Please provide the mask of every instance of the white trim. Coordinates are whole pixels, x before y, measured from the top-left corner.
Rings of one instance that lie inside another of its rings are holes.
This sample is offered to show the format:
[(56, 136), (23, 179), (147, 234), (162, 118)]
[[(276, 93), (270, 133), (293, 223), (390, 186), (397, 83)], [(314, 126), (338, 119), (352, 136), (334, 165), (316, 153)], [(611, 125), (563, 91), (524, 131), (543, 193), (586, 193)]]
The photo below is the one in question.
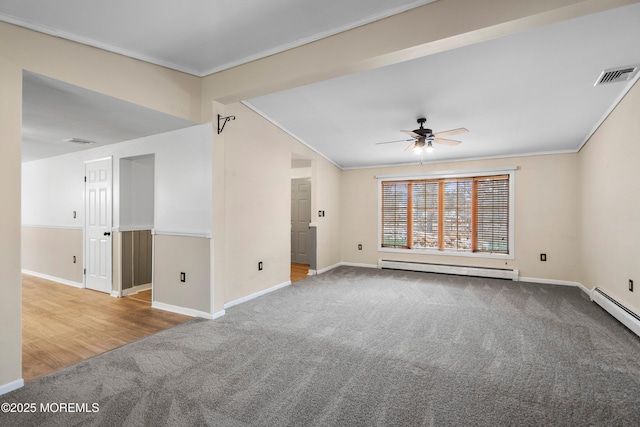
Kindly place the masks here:
[[(390, 252), (408, 254), (431, 255), (439, 255), (472, 258), (494, 259), (515, 260), (515, 214), (516, 196), (515, 186), (516, 172), (520, 166), (504, 166), (506, 167), (475, 169), (455, 170), (404, 175), (374, 176), (378, 180), (377, 187), (377, 252)], [(398, 248), (388, 248), (382, 246), (382, 182), (395, 181), (430, 179), (468, 178), (494, 175), (509, 175), (509, 240), (508, 245), (509, 253), (505, 254), (486, 252), (470, 252), (421, 248), (406, 249)]]
[(341, 166), (327, 156), (320, 152), (315, 148), (309, 144), (307, 142), (290, 131), (266, 114), (251, 104), (247, 101), (241, 101), (241, 103), (281, 130), (286, 133), (291, 137), (299, 142), (335, 166), (342, 170)]
[[(215, 309), (215, 266), (214, 249), (215, 245), (213, 239), (210, 239), (210, 243), (209, 266), (210, 281), (209, 285), (210, 297), (210, 309), (212, 313)], [(225, 314), (224, 310), (219, 312), (213, 313), (213, 319), (223, 316)]]
[(343, 265), (342, 261), (338, 263), (327, 267), (319, 270), (318, 269), (316, 274), (321, 274), (327, 272)]
[(520, 277), (520, 281), (525, 282), (537, 283), (544, 284), (549, 284), (562, 286), (566, 286), (577, 287), (590, 297), (591, 295), (591, 291), (587, 289), (584, 285), (579, 282), (553, 279), (538, 278), (532, 277)]
[(77, 282), (57, 277), (37, 272), (25, 269), (22, 269), (22, 273), (25, 274), (43, 279), (78, 288), (85, 288), (84, 284)]
[(378, 267), (378, 265), (374, 264), (354, 263), (348, 262), (341, 262), (340, 265), (343, 266), (359, 267), (366, 268), (372, 268), (377, 269)]
[(10, 382), (6, 384), (0, 385), (0, 395), (2, 395), (10, 392), (20, 388), (24, 386), (24, 381), (21, 377), (20, 379)]
[(241, 298), (224, 304), (224, 309), (227, 309), (245, 302), (272, 292), (278, 290), (287, 286), (291, 285), (291, 281), (285, 282), (267, 289), (257, 292)]
[(150, 290), (152, 289), (152, 285), (151, 283), (147, 283), (147, 284), (138, 285), (131, 288), (126, 289), (122, 291), (122, 296), (128, 296), (136, 294), (143, 291)]
[(486, 156), (468, 157), (450, 158), (438, 160), (417, 162), (409, 162), (360, 166), (342, 167), (341, 170), (354, 170), (371, 169), (393, 167), (424, 166), (436, 164), (470, 162), (474, 161), (489, 160), (526, 157), (549, 155), (574, 154), (579, 151), (576, 149), (567, 149), (565, 150), (553, 150), (534, 152), (532, 152)]
[(151, 305), (152, 308), (158, 309), (185, 315), (193, 317), (198, 317), (208, 319), (214, 319), (212, 314), (201, 311), (183, 307), (176, 306), (159, 302), (153, 301)]
[(51, 225), (29, 224), (22, 224), (22, 227), (34, 228), (45, 229), (69, 230), (83, 230), (83, 226), (63, 226)]
[(308, 276), (318, 275), (316, 274), (318, 274), (317, 270), (315, 270), (309, 269), (308, 272)]
[(153, 225), (143, 225), (139, 226), (125, 226), (113, 227), (112, 230), (114, 232), (121, 232), (142, 231), (149, 231), (153, 230)]
[(122, 297), (122, 293), (123, 292), (119, 291), (112, 290), (110, 294), (111, 297), (117, 298), (121, 298)]
[(471, 177), (488, 176), (507, 174), (510, 174), (514, 171), (518, 170), (520, 166), (506, 166), (506, 167), (471, 169), (440, 171), (435, 171), (423, 173), (418, 173), (398, 175), (378, 175), (374, 176), (375, 179), (388, 181), (405, 180), (428, 179), (465, 178)]
[(152, 229), (151, 231), (152, 235), (172, 236), (177, 237), (201, 238), (211, 239), (211, 232), (186, 232), (178, 231), (162, 230)]
[(223, 316), (227, 313), (226, 312), (223, 308), (223, 310), (216, 312), (212, 315), (212, 320), (214, 320)]

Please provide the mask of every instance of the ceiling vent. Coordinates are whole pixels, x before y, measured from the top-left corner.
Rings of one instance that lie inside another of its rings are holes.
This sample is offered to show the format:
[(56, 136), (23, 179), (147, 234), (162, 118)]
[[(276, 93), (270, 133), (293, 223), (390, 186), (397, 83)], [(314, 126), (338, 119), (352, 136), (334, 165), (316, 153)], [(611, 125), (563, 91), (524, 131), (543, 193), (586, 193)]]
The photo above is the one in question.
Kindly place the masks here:
[(67, 138), (69, 139), (65, 139), (62, 141), (67, 142), (74, 143), (84, 145), (91, 144), (95, 144), (95, 141), (93, 141), (77, 138)]
[(614, 69), (604, 70), (599, 77), (594, 85), (597, 86), (602, 84), (619, 82), (628, 81), (632, 79), (637, 73), (640, 68), (640, 66), (636, 65), (634, 66), (622, 67)]

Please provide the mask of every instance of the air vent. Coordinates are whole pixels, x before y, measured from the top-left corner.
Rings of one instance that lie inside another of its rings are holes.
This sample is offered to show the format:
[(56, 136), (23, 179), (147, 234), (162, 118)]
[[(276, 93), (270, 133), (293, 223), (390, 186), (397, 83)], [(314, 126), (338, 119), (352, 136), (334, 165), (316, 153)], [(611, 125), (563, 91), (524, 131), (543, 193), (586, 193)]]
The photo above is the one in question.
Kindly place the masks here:
[(636, 66), (620, 67), (622, 68), (611, 69), (603, 71), (599, 77), (594, 85), (595, 86), (608, 83), (622, 82), (631, 80), (637, 73), (640, 68), (637, 64)]
[(95, 144), (95, 141), (93, 141), (77, 138), (69, 138), (62, 141), (67, 142), (68, 142), (85, 145), (88, 144)]

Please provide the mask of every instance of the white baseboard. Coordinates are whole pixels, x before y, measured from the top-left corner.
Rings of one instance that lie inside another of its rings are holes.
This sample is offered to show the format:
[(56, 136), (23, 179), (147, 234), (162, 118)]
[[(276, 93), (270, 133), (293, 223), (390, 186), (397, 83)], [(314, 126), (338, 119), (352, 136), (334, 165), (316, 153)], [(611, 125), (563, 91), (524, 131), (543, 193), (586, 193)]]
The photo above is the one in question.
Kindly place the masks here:
[(154, 301), (151, 305), (152, 309), (153, 308), (185, 315), (193, 317), (198, 317), (208, 319), (212, 319), (214, 318), (212, 314), (197, 310), (172, 305)]
[(372, 268), (377, 269), (379, 265), (375, 264), (353, 263), (349, 262), (341, 262), (340, 265), (343, 266), (359, 267), (368, 268)]
[(85, 288), (84, 284), (77, 282), (68, 280), (45, 274), (24, 269), (22, 269), (22, 273), (32, 276), (52, 281), (70, 286), (78, 288)]
[(317, 270), (315, 270), (309, 269), (308, 274), (310, 276), (317, 275), (317, 273), (318, 275)]
[(591, 291), (586, 288), (585, 286), (578, 282), (572, 281), (568, 281), (552, 279), (548, 279), (529, 277), (520, 277), (520, 281), (524, 282), (528, 282), (546, 284), (577, 287), (590, 297), (591, 297)]
[(212, 315), (212, 319), (216, 319), (221, 317), (225, 315), (226, 313), (224, 309), (223, 310), (216, 312)]
[(119, 291), (111, 291), (110, 296), (116, 298), (121, 298), (122, 296), (121, 292)]
[(150, 290), (152, 287), (151, 283), (147, 283), (149, 284), (144, 284), (135, 286), (131, 288), (123, 290), (122, 292), (122, 296), (127, 296), (135, 294), (143, 291)]
[(338, 263), (333, 265), (319, 270), (318, 269), (316, 274), (320, 274), (324, 273), (341, 266), (344, 264), (340, 262)]
[(19, 379), (3, 385), (0, 385), (0, 395), (2, 395), (10, 392), (20, 388), (24, 386), (24, 380), (21, 378)]
[(242, 298), (232, 301), (228, 303), (224, 304), (224, 309), (227, 309), (239, 304), (243, 303), (258, 297), (280, 289), (285, 287), (291, 285), (291, 281), (288, 281), (272, 287), (252, 294)]

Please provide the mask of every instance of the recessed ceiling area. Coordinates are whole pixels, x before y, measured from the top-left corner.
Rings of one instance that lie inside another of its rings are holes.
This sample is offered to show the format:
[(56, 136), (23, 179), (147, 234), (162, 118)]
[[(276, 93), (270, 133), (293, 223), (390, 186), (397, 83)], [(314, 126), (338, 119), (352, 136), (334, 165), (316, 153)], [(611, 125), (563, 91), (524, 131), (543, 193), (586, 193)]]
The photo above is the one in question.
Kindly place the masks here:
[[(45, 158), (156, 134), (191, 126), (195, 123), (107, 96), (53, 79), (29, 72), (23, 72), (22, 162)], [(92, 144), (79, 144), (63, 140), (74, 138), (95, 142)]]
[(413, 163), (421, 160), (404, 149), (410, 142), (375, 145), (379, 142), (401, 140), (407, 136), (399, 131), (417, 129), (416, 118), (427, 117), (426, 126), (435, 132), (462, 127), (469, 129), (469, 133), (451, 138), (463, 141), (458, 147), (435, 145), (434, 152), (423, 157), (424, 162), (550, 153), (573, 152), (579, 149), (633, 83), (629, 81), (593, 86), (604, 69), (640, 64), (640, 3), (533, 29), (504, 37), (356, 74), (349, 75), (248, 100), (249, 105), (342, 168)]

